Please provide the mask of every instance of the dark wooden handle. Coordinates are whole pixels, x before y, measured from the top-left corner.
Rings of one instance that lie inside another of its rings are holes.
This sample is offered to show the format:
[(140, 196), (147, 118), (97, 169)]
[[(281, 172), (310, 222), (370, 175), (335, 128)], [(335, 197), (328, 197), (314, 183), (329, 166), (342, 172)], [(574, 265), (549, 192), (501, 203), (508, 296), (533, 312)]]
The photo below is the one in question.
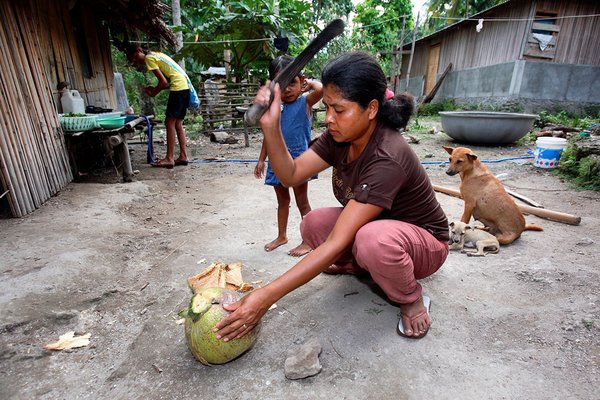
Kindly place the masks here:
[(257, 126), (260, 119), (268, 109), (270, 105), (270, 103), (266, 105), (258, 104), (252, 104), (244, 114), (244, 120), (247, 126)]

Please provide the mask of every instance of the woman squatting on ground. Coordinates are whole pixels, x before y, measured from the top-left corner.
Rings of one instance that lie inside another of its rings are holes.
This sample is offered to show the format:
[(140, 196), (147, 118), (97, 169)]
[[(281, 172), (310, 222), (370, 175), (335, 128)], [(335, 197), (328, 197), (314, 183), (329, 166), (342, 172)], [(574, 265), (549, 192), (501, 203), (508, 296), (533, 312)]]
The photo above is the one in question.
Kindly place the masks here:
[[(295, 160), (289, 155), (280, 129), (281, 89), (275, 86), (273, 103), (260, 121), (270, 162), (282, 185), (293, 187), (332, 166), (333, 191), (341, 206), (313, 210), (305, 216), (301, 224), (302, 237), (314, 250), (283, 274), (269, 284), (250, 293), (241, 300), (225, 307), (232, 312), (215, 326), (218, 337), (226, 341), (244, 335), (255, 326), (273, 303), (323, 272), (328, 273), (369, 274), (375, 283), (380, 286), (391, 302), (400, 306), (401, 314), (398, 329), (402, 335), (413, 338), (423, 338), (431, 324), (428, 309), (428, 299), (424, 299), (421, 286), (416, 280), (430, 276), (440, 268), (448, 254), (448, 224), (445, 214), (437, 200), (429, 179), (418, 158), (398, 130), (405, 128), (414, 109), (414, 98), (405, 92), (386, 101), (386, 77), (376, 60), (365, 53), (353, 52), (339, 56), (328, 63), (322, 72), (323, 100), (326, 110), (327, 131), (304, 153)], [(259, 90), (255, 102), (268, 105), (270, 93), (268, 84)]]

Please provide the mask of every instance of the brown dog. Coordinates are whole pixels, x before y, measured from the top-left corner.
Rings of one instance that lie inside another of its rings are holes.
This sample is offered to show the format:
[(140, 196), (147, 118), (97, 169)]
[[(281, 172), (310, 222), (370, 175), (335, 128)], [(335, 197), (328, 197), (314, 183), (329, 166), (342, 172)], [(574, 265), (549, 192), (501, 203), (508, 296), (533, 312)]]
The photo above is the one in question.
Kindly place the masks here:
[(508, 244), (519, 238), (523, 230), (535, 230), (540, 231), (544, 229), (534, 224), (527, 224), (519, 208), (506, 191), (503, 185), (478, 158), (472, 150), (464, 147), (455, 148), (442, 146), (451, 155), (449, 168), (445, 172), (450, 175), (460, 174), (461, 181), (460, 186), (460, 192), (464, 202), (464, 209), (461, 221), (468, 224), (472, 217), (484, 224), (502, 245)]

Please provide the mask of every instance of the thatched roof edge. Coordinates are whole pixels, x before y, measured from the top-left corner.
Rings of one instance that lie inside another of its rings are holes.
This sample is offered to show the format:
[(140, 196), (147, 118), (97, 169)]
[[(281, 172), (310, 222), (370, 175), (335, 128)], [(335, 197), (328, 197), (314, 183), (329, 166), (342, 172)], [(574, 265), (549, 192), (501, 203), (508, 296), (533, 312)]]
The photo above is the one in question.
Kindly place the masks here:
[(143, 33), (152, 39), (162, 43), (174, 46), (176, 42), (174, 33), (165, 22), (165, 13), (169, 10), (169, 6), (159, 0), (80, 0), (85, 2), (96, 11), (98, 15), (112, 25), (117, 24), (128, 30), (132, 31), (136, 30)]

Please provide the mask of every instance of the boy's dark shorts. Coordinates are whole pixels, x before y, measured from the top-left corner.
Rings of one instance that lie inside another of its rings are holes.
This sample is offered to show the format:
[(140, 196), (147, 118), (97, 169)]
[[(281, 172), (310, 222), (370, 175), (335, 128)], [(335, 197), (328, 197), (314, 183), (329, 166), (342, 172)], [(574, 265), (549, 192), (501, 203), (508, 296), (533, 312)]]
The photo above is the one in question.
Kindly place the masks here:
[(187, 110), (189, 106), (190, 94), (190, 89), (179, 91), (170, 91), (167, 104), (166, 111), (166, 117), (184, 120)]

